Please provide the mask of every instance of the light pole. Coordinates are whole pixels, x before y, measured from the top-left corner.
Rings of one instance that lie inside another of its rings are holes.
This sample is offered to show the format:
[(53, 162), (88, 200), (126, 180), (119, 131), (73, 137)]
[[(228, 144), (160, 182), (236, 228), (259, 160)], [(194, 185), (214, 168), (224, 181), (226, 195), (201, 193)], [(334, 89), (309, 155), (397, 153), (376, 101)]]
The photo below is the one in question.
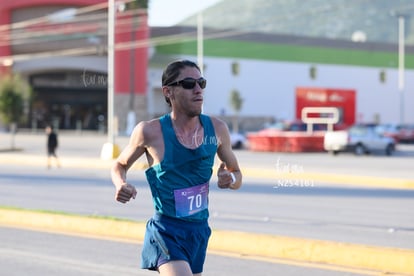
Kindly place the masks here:
[[(203, 20), (202, 11), (198, 12), (197, 21), (197, 62), (200, 69), (202, 76), (204, 73), (204, 62), (203, 58), (204, 54), (203, 39)], [(204, 109), (204, 103), (202, 106), (202, 113)]]
[(114, 0), (109, 0), (108, 5), (108, 65), (108, 127), (108, 142), (114, 144), (114, 132), (113, 128), (114, 106), (114, 55), (115, 33), (114, 35), (115, 27), (115, 5)]
[(200, 68), (202, 75), (203, 73), (204, 66), (203, 55), (204, 55), (203, 50), (204, 52), (203, 45), (203, 17), (202, 12), (201, 10), (198, 14), (197, 19), (197, 56), (198, 62), (197, 62)]
[(115, 26), (115, 0), (108, 0), (108, 56), (107, 60), (108, 66), (107, 80), (108, 92), (107, 90), (108, 103), (107, 126), (108, 140), (103, 146), (101, 153), (101, 158), (106, 160), (115, 158), (119, 153), (119, 148), (115, 144), (114, 121), (114, 66)]
[(399, 39), (398, 53), (399, 59), (398, 81), (398, 85), (400, 96), (400, 124), (404, 124), (404, 95), (405, 77), (404, 73), (405, 63), (405, 15), (399, 14), (398, 17)]
[(398, 88), (400, 99), (400, 124), (404, 124), (404, 116), (405, 110), (404, 105), (405, 107), (404, 101), (405, 79), (405, 71), (404, 73), (405, 67), (405, 20), (410, 15), (395, 11), (391, 11), (391, 15), (398, 18)]
[[(136, 49), (132, 47), (131, 46), (130, 53), (130, 89), (129, 106), (129, 110), (127, 114), (127, 119), (126, 132), (129, 136), (131, 134), (136, 124), (136, 117), (134, 109), (135, 103), (135, 69), (136, 57), (135, 53)], [(133, 14), (131, 18), (132, 22), (131, 23), (131, 43), (135, 43), (136, 39), (136, 29), (138, 26), (137, 17)]]

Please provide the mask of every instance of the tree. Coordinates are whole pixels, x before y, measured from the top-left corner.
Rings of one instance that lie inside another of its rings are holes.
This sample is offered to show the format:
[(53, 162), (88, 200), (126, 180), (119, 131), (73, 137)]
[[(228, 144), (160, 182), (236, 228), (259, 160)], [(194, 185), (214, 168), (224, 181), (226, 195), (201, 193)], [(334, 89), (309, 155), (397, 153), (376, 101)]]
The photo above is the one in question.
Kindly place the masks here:
[(5, 125), (9, 125), (11, 136), (12, 134), (11, 144), (11, 148), (14, 149), (14, 140), (17, 126), (22, 120), (24, 116), (25, 107), (31, 97), (32, 91), (30, 85), (25, 81), (18, 75), (8, 75), (0, 79), (0, 118)]
[(235, 89), (231, 91), (230, 96), (230, 102), (231, 106), (235, 113), (235, 115), (233, 118), (233, 127), (232, 131), (236, 133), (240, 132), (239, 131), (239, 122), (238, 117), (239, 113), (242, 108), (243, 103), (243, 99), (242, 99), (238, 90)]

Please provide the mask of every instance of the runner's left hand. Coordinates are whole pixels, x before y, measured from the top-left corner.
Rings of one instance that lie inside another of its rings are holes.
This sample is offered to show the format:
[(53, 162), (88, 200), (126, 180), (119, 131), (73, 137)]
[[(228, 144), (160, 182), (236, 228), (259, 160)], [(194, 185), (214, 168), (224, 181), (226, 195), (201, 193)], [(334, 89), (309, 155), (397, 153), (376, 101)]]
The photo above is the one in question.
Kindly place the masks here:
[(226, 163), (222, 162), (220, 166), (217, 173), (218, 179), (218, 187), (222, 189), (230, 188), (230, 187), (233, 183), (233, 179), (231, 175), (231, 173), (226, 167)]

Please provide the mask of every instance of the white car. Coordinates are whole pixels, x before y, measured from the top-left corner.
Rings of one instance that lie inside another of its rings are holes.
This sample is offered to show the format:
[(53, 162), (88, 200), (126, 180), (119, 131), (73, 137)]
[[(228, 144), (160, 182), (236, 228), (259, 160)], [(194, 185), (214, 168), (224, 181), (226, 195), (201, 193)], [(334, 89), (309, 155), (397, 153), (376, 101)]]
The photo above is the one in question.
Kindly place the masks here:
[(232, 132), (231, 134), (230, 132), (230, 136), (231, 144), (233, 149), (241, 149), (246, 147), (247, 140), (245, 136), (243, 134), (237, 133)]
[(360, 155), (375, 152), (383, 152), (387, 155), (391, 155), (395, 150), (395, 140), (390, 137), (384, 136), (376, 125), (369, 125), (359, 124), (353, 126), (346, 131), (327, 131), (324, 137), (324, 149), (329, 152), (336, 154), (343, 151), (353, 151), (356, 155)]

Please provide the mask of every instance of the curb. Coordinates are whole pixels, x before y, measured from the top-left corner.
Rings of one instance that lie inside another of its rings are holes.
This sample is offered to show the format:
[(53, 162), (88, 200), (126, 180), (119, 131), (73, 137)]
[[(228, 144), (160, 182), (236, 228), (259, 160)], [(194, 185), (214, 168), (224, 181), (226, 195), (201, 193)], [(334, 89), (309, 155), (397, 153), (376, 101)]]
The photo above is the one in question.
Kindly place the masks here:
[[(233, 253), (244, 256), (253, 256), (271, 258), (278, 258), (315, 263), (331, 264), (345, 267), (379, 271), (385, 273), (414, 274), (414, 250), (369, 246), (355, 244), (287, 237), (281, 236), (230, 231), (214, 230), (209, 243), (209, 250)], [(0, 225), (4, 225), (71, 234), (77, 234), (133, 242), (143, 242), (145, 229), (145, 223), (122, 220), (112, 218), (88, 217), (75, 215), (2, 208), (0, 206)]]
[(214, 230), (209, 244), (209, 248), (217, 250), (245, 255), (285, 259), (312, 263), (327, 264), (351, 268), (378, 271), (385, 274), (392, 274), (396, 273), (414, 275), (414, 250), (371, 246), (356, 244), (317, 240), (270, 235)]

